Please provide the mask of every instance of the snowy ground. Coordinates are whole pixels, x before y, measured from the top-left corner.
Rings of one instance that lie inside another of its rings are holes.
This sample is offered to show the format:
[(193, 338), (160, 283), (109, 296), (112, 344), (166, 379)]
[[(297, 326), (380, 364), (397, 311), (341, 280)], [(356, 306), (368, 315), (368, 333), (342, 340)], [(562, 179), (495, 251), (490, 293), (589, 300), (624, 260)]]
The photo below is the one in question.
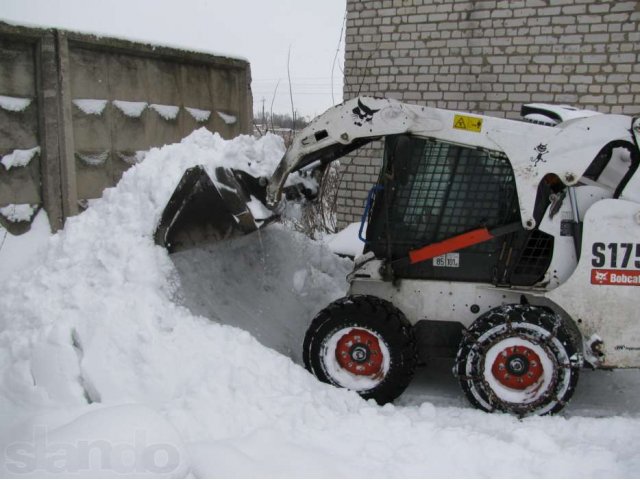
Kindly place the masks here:
[(51, 234), (51, 230), (47, 215), (42, 208), (36, 215), (31, 224), (30, 230), (25, 234), (18, 236), (10, 233), (0, 225), (0, 282), (14, 273), (23, 269), (28, 268), (38, 261), (38, 253), (45, 249), (48, 239)]
[(280, 476), (415, 477), (639, 477), (640, 406), (640, 375), (637, 371), (584, 372), (573, 402), (559, 416), (519, 420), (507, 415), (490, 415), (469, 408), (444, 362), (420, 370), (413, 384), (395, 405), (380, 407), (351, 393), (319, 383), (298, 364), (300, 339), (312, 314), (343, 292), (349, 262), (334, 256), (325, 245), (313, 242), (275, 225), (240, 240), (170, 257), (152, 242), (153, 229), (184, 168), (202, 162), (209, 168), (224, 163), (263, 173), (271, 170), (283, 151), (275, 136), (257, 140), (244, 136), (229, 142), (202, 129), (178, 144), (150, 151), (143, 162), (129, 170), (116, 188), (110, 189), (83, 214), (70, 220), (64, 231), (52, 237), (34, 265), (0, 280), (0, 446), (3, 476), (125, 476), (266, 477)]

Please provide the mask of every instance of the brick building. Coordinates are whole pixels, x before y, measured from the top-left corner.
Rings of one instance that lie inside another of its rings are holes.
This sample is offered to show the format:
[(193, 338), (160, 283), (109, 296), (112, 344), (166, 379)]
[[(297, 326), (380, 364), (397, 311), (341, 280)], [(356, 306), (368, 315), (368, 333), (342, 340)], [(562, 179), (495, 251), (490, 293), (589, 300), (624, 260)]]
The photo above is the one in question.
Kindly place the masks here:
[[(562, 0), (468, 1), (458, 0), (347, 0), (344, 99), (362, 95), (372, 95), (398, 99), (407, 102), (510, 118), (518, 118), (521, 104), (531, 102), (569, 104), (608, 113), (640, 114), (640, 1)], [(358, 151), (345, 162), (346, 168), (338, 200), (338, 226), (359, 220), (367, 192), (376, 180), (382, 157), (380, 141)]]

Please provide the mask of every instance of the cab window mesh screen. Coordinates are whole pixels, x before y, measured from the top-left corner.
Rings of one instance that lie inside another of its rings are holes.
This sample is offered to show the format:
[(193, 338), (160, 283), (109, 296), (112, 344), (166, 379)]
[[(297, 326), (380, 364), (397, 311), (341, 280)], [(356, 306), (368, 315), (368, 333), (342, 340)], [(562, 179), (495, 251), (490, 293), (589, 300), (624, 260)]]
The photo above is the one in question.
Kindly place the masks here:
[[(440, 241), (476, 228), (502, 225), (518, 220), (519, 216), (512, 169), (505, 156), (452, 145), (407, 137), (387, 138), (385, 157), (387, 162), (384, 179), (384, 194), (387, 199), (377, 198), (371, 223), (380, 223), (385, 202), (390, 228), (373, 228), (379, 232), (373, 238), (383, 242), (390, 238), (395, 254), (401, 255), (410, 249)], [(483, 252), (495, 252), (496, 242), (490, 241), (469, 248), (468, 251)]]
[[(544, 274), (548, 268), (553, 252), (554, 238), (549, 234), (539, 231), (533, 231), (529, 236), (511, 276), (518, 279), (523, 278), (533, 277), (534, 281)], [(521, 280), (520, 283), (525, 283)]]

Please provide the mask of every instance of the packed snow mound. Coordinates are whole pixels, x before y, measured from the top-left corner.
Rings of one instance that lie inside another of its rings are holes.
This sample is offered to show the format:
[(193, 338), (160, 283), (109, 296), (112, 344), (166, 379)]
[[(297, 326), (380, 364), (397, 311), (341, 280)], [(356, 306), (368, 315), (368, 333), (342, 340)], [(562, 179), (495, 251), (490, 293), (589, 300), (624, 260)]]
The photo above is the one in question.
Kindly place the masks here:
[[(302, 235), (293, 233), (277, 224), (249, 235), (202, 248), (177, 253), (171, 256), (180, 277), (180, 302), (194, 313), (238, 327), (252, 334), (260, 343), (281, 353), (302, 365), (301, 348), (306, 330), (312, 318), (331, 301), (343, 296), (347, 288), (345, 278), (352, 263), (329, 254), (325, 248)], [(247, 293), (251, 298), (247, 302)]]
[[(28, 267), (28, 265), (38, 262), (43, 249), (45, 249), (49, 238), (51, 234), (51, 229), (47, 215), (44, 209), (40, 209), (33, 219), (29, 231), (20, 235), (13, 235), (0, 225), (0, 283), (4, 279), (8, 278), (16, 272)], [(30, 219), (33, 212), (29, 213), (31, 208), (17, 210), (18, 216), (12, 206), (5, 207), (10, 211), (3, 213), (3, 209), (0, 209), (0, 213), (11, 221), (12, 216), (15, 220), (26, 219), (28, 213)]]
[[(365, 244), (359, 237), (359, 233), (361, 226), (361, 222), (356, 223), (352, 223), (336, 234), (328, 235), (324, 240), (330, 249), (335, 253), (356, 258), (355, 257), (362, 255)], [(367, 225), (366, 222), (362, 228), (363, 232), (366, 232)]]
[[(262, 345), (248, 333), (227, 324), (250, 325), (263, 318), (265, 325), (255, 335), (285, 353), (289, 347), (271, 334), (290, 322), (297, 322), (287, 335), (299, 335), (304, 320), (288, 316), (306, 314), (341, 294), (347, 265), (323, 246), (277, 226), (204, 252), (200, 277), (182, 277), (165, 250), (153, 244), (153, 232), (164, 207), (185, 169), (199, 163), (211, 170), (220, 165), (246, 169), (254, 174), (271, 174), (284, 149), (278, 137), (240, 137), (229, 142), (201, 128), (178, 144), (151, 150), (142, 162), (126, 172), (117, 187), (108, 190), (82, 214), (69, 220), (64, 230), (51, 238), (39, 264), (0, 282), (0, 449), (4, 454), (0, 470), (3, 476), (52, 476), (52, 458), (58, 475), (99, 476), (237, 476), (380, 477), (441, 476), (501, 477), (506, 476), (614, 477), (635, 476), (640, 470), (640, 421), (635, 414), (608, 418), (532, 418), (523, 420), (419, 400), (408, 406), (378, 406), (350, 392), (322, 384), (288, 358)], [(95, 449), (89, 465), (77, 461), (88, 441)], [(220, 269), (217, 280), (205, 277), (206, 269)], [(202, 277), (201, 299), (190, 289)], [(198, 300), (209, 319), (195, 314)], [(147, 454), (165, 448), (161, 459)], [(134, 457), (120, 458), (116, 454), (134, 451)], [(280, 314), (280, 324), (268, 324)]]

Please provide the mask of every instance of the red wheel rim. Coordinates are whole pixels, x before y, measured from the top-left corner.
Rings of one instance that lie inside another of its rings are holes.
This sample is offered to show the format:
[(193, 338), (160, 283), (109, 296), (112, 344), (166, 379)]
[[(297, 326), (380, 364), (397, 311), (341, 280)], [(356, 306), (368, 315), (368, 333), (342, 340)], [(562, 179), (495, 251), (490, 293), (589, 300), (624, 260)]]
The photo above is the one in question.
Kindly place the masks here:
[(372, 376), (380, 374), (383, 368), (383, 356), (378, 338), (373, 334), (365, 330), (354, 328), (340, 338), (337, 343), (335, 352), (337, 361), (342, 368), (355, 375), (364, 376)]
[(492, 374), (503, 386), (517, 390), (523, 390), (537, 383), (543, 375), (543, 368), (539, 356), (530, 348), (520, 345), (516, 345), (504, 349), (496, 358), (492, 366)]

